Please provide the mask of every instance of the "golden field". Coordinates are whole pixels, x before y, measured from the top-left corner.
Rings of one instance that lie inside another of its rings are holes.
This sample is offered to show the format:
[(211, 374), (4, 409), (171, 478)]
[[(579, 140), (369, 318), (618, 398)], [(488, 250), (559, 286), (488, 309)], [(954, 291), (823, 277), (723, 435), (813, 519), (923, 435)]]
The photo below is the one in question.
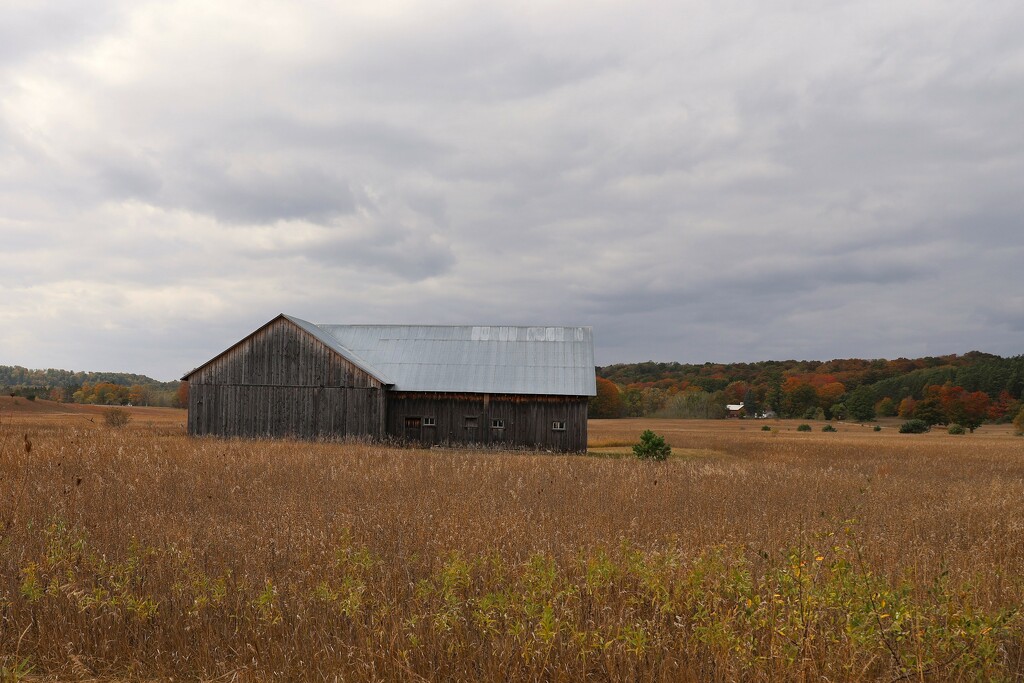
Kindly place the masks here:
[[(591, 421), (590, 456), (407, 449), (365, 444), (191, 439), (184, 436), (182, 410), (131, 408), (133, 422), (119, 430), (104, 426), (101, 408), (71, 409), (39, 400), (33, 407), (4, 398), (0, 411), (0, 680), (622, 680), (709, 681), (1020, 680), (1024, 670), (1024, 440), (1003, 427), (985, 426), (972, 435), (899, 435), (891, 422), (878, 433), (869, 426), (837, 424), (838, 433), (797, 433), (795, 421)], [(639, 462), (624, 452), (646, 427), (667, 437), (675, 456), (666, 463)]]

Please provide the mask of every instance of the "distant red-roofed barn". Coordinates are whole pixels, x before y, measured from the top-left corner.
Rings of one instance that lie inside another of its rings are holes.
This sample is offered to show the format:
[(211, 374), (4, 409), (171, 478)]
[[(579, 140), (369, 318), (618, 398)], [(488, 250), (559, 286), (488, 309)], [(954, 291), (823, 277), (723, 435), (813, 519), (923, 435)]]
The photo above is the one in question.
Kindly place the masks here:
[(727, 404), (726, 406), (728, 418), (738, 418), (746, 416), (745, 405), (743, 402), (736, 404)]

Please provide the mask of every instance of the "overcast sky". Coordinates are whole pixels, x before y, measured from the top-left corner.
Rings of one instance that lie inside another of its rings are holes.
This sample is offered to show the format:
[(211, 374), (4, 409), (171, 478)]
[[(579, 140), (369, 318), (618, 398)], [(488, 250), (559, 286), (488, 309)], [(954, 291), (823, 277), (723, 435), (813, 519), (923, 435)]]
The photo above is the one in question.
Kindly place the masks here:
[(981, 350), (1008, 356), (1024, 353), (1024, 8), (1020, 0), (615, 2), (277, 2), (0, 0), (0, 364), (136, 372), (167, 380), (181, 376), (283, 311), (317, 323), (591, 324), (599, 364), (655, 359), (687, 362), (918, 356)]

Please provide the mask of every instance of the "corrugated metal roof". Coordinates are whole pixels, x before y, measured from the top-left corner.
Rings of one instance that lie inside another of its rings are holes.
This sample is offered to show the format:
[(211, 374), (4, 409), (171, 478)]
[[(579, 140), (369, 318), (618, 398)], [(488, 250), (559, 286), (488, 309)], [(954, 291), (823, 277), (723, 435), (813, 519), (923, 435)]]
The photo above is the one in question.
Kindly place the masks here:
[(399, 391), (532, 394), (591, 396), (596, 395), (596, 386), (592, 331), (590, 327), (567, 327), (352, 325), (312, 324), (288, 316), (293, 321), (350, 360)]

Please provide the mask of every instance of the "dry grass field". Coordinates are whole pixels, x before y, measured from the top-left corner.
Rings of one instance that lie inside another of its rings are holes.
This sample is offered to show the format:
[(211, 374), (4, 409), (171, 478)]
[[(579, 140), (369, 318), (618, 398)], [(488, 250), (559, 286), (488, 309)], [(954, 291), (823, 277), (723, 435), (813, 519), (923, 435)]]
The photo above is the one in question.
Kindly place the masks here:
[[(400, 449), (380, 445), (190, 439), (182, 435), (183, 412), (137, 408), (128, 427), (111, 430), (94, 413), (39, 403), (31, 408), (0, 403), (0, 680), (611, 680), (708, 681), (1021, 680), (1024, 672), (1024, 441), (1005, 428), (985, 426), (973, 435), (899, 435), (895, 428), (837, 424), (838, 433), (798, 433), (795, 422), (619, 420), (591, 422), (591, 456)], [(666, 463), (639, 462), (624, 453), (646, 427), (666, 436), (676, 454)]]

